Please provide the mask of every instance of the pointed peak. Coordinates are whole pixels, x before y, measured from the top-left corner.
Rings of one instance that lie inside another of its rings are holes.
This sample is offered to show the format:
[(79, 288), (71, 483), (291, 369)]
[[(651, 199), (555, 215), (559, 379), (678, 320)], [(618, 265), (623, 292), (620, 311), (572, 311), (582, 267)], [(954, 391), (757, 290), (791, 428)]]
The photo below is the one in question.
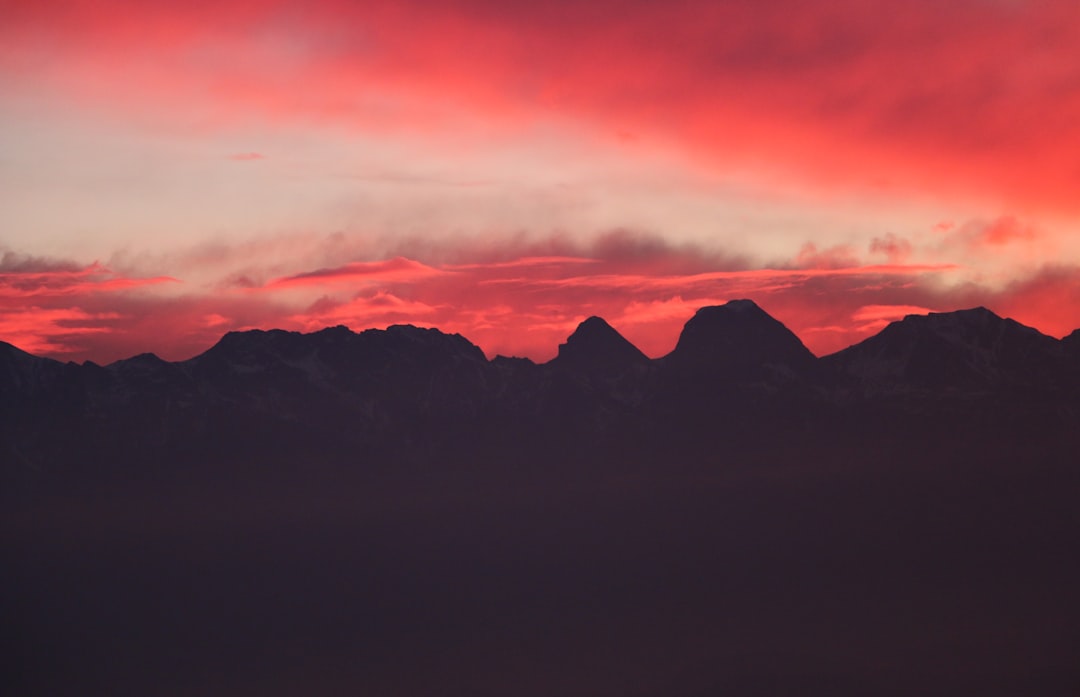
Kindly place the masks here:
[(650, 359), (601, 317), (591, 316), (580, 323), (564, 344), (559, 345), (558, 356), (553, 361), (560, 365), (592, 366), (605, 365), (625, 365), (635, 363), (646, 363)]
[(568, 338), (567, 343), (574, 341), (580, 341), (587, 337), (601, 337), (605, 336), (622, 338), (620, 334), (605, 320), (598, 316), (591, 316), (579, 323), (575, 330)]
[(601, 317), (593, 315), (595, 316), (591, 316), (579, 323), (577, 330), (579, 331), (584, 328), (590, 328), (594, 327), (599, 328), (606, 328), (613, 330), (608, 322)]

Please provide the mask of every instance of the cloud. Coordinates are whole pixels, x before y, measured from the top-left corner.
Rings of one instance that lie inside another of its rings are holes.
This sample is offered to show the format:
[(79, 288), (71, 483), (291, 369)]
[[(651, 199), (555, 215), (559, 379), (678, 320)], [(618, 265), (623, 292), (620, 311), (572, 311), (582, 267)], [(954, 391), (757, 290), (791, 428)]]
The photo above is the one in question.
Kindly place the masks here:
[(399, 257), (383, 261), (367, 262), (352, 262), (338, 267), (318, 269), (272, 280), (265, 286), (271, 289), (288, 287), (336, 284), (382, 283), (393, 282), (410, 282), (440, 274), (444, 272), (413, 260)]
[(876, 237), (872, 239), (869, 248), (870, 253), (884, 255), (890, 263), (903, 263), (910, 257), (913, 250), (913, 244), (908, 240), (891, 233), (889, 233), (882, 237)]
[(434, 314), (438, 308), (422, 302), (402, 299), (386, 291), (378, 291), (369, 295), (360, 295), (346, 302), (338, 302), (326, 296), (322, 297), (301, 313), (289, 319), (309, 331), (340, 324), (360, 328), (384, 328), (392, 324), (423, 322)]
[[(1038, 240), (1040, 235), (1033, 225), (1024, 223), (1013, 216), (1002, 216), (992, 220), (972, 220), (947, 233), (949, 243), (965, 247), (969, 252), (984, 253), (1016, 253), (1018, 245), (1027, 244)], [(1006, 251), (1005, 247), (1011, 247)]]
[(0, 301), (19, 302), (32, 298), (63, 296), (74, 296), (123, 290), (175, 282), (174, 278), (165, 276), (134, 278), (118, 274), (97, 262), (83, 266), (64, 261), (18, 256), (6, 253), (0, 261)]
[(813, 242), (806, 242), (795, 258), (795, 265), (801, 269), (831, 269), (848, 268), (858, 266), (859, 262), (853, 249), (848, 245), (838, 245), (820, 251)]
[(4, 251), (0, 256), (0, 274), (8, 275), (19, 274), (64, 273), (72, 274), (80, 272), (84, 268), (70, 261), (58, 260), (41, 257), (22, 255), (12, 251)]
[(10, 9), (0, 32), (0, 69), (127, 115), (149, 112), (157, 121), (184, 120), (226, 129), (249, 123), (331, 125), (378, 133), (525, 133), (542, 119), (569, 120), (604, 138), (633, 133), (635, 147), (672, 147), (714, 168), (751, 167), (793, 174), (804, 184), (962, 193), (1077, 211), (1075, 193), (1080, 177), (1067, 147), (1080, 138), (1080, 30), (1072, 0), (1013, 3), (910, 1), (898, 6), (837, 0), (746, 3), (688, 0), (673, 7), (645, 0), (525, 3), (449, 0), (436, 6), (416, 0), (358, 3), (334, 0), (314, 5), (266, 0), (176, 6), (118, 0), (86, 4), (61, 0), (36, 9), (29, 2)]
[[(491, 258), (480, 244), (477, 262), (463, 263), (470, 250), (441, 251), (433, 241), (423, 250), (429, 262), (395, 256), (380, 260), (348, 259), (334, 266), (321, 266), (256, 283), (233, 282), (223, 293), (221, 283), (162, 283), (157, 276), (120, 275), (99, 264), (78, 264), (59, 260), (9, 261), (0, 276), (0, 339), (56, 357), (105, 362), (151, 350), (168, 359), (185, 359), (206, 349), (228, 330), (271, 327), (307, 331), (342, 323), (356, 330), (410, 322), (463, 334), (487, 352), (548, 360), (578, 322), (593, 314), (603, 316), (650, 356), (661, 356), (673, 347), (683, 323), (700, 307), (749, 296), (798, 334), (812, 351), (820, 355), (843, 349), (907, 314), (960, 309), (981, 305), (1058, 336), (1080, 326), (1080, 269), (1068, 265), (1044, 267), (1000, 287), (983, 284), (956, 265), (905, 263), (869, 264), (846, 258), (849, 250), (804, 252), (773, 266), (754, 265), (641, 236), (621, 235), (576, 244), (564, 238), (522, 240), (517, 248), (505, 246)], [(227, 250), (224, 256), (240, 264), (242, 256)], [(259, 278), (271, 277), (250, 258)], [(430, 260), (452, 257), (453, 265)]]
[(235, 153), (229, 156), (229, 159), (240, 162), (250, 162), (265, 159), (265, 156), (257, 152), (242, 152), (240, 153)]
[(988, 306), (1002, 314), (1054, 336), (1061, 337), (1080, 327), (1080, 266), (1052, 265), (1043, 267), (1031, 275), (1014, 280), (998, 293), (988, 299)]
[(852, 320), (858, 323), (857, 328), (862, 331), (878, 332), (892, 322), (900, 320), (910, 315), (926, 315), (934, 310), (916, 305), (864, 305), (852, 314)]
[(47, 308), (31, 306), (20, 308), (0, 309), (0, 339), (32, 353), (63, 358), (67, 354), (77, 352), (78, 341), (87, 334), (110, 332), (110, 322), (120, 317), (116, 312), (89, 313), (76, 307), (64, 308)]

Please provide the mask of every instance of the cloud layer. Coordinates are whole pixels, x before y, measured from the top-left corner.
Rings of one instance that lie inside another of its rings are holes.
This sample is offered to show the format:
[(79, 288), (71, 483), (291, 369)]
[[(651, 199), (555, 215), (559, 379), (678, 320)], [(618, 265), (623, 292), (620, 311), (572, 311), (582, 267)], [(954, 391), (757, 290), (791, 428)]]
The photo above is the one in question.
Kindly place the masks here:
[(172, 359), (194, 355), (228, 329), (276, 326), (303, 331), (341, 322), (357, 328), (409, 321), (462, 332), (489, 352), (548, 358), (581, 318), (602, 314), (651, 356), (670, 350), (682, 323), (701, 305), (750, 296), (796, 331), (819, 354), (840, 349), (906, 313), (984, 305), (1057, 336), (1080, 325), (1077, 270), (1080, 266), (1080, 166), (1080, 11), (1072, 0), (867, 2), (859, 0), (509, 2), (505, 0), (381, 1), (224, 0), (212, 3), (59, 0), (47, 4), (0, 0), (0, 245), (0, 339), (59, 357), (108, 361), (150, 349)]
[[(173, 360), (201, 353), (228, 330), (277, 327), (308, 332), (342, 323), (356, 330), (409, 322), (463, 334), (490, 354), (521, 355), (542, 361), (553, 357), (559, 344), (589, 315), (602, 315), (650, 356), (661, 356), (673, 347), (682, 325), (700, 307), (749, 296), (796, 332), (819, 356), (853, 344), (903, 316), (982, 305), (1058, 336), (1080, 326), (1080, 268), (1046, 267), (997, 289), (963, 279), (963, 269), (953, 264), (870, 263), (855, 253), (824, 254), (805, 249), (786, 264), (764, 267), (666, 244), (657, 238), (618, 231), (585, 246), (562, 238), (500, 249), (499, 257), (485, 257), (484, 250), (416, 248), (419, 259), (396, 256), (382, 260), (349, 260), (336, 267), (315, 267), (279, 276), (258, 272), (259, 282), (226, 271), (218, 280), (195, 285), (160, 276), (120, 275), (97, 263), (86, 265), (6, 254), (0, 275), (0, 336), (27, 350), (61, 358), (105, 362), (151, 350)], [(479, 259), (468, 264), (444, 259), (460, 256)]]
[(677, 148), (710, 165), (779, 168), (806, 181), (962, 192), (1022, 206), (1045, 206), (1075, 211), (1080, 174), (1066, 144), (1080, 141), (1080, 11), (1068, 0), (874, 3), (849, 0), (742, 2), (496, 2), (484, 0), (300, 3), (275, 0), (184, 5), (108, 0), (97, 3), (6, 3), (0, 64), (9, 74), (42, 81), (104, 107), (148, 113), (156, 120), (198, 118), (206, 128), (256, 119), (282, 122), (333, 123), (362, 130), (428, 132), (461, 127), (460, 136), (512, 132), (548, 117), (572, 118), (618, 141)]

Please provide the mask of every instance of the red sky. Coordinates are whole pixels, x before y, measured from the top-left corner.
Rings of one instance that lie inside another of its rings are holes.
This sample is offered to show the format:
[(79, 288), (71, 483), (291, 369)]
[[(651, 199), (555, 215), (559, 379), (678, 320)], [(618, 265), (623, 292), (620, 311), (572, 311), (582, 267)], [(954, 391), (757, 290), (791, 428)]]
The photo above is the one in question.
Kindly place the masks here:
[(275, 327), (310, 330), (337, 323), (357, 329), (405, 321), (460, 332), (489, 352), (548, 359), (581, 318), (601, 314), (651, 356), (672, 349), (681, 325), (698, 306), (749, 296), (790, 327), (819, 355), (842, 348), (906, 314), (983, 305), (1059, 337), (1080, 325), (1080, 8), (1064, 1), (962, 0), (955, 2), (792, 1), (574, 2), (297, 2), (262, 0), (172, 3), (112, 1), (0, 2), (0, 340), (56, 358), (105, 362), (149, 350), (174, 360), (199, 353), (230, 328)]

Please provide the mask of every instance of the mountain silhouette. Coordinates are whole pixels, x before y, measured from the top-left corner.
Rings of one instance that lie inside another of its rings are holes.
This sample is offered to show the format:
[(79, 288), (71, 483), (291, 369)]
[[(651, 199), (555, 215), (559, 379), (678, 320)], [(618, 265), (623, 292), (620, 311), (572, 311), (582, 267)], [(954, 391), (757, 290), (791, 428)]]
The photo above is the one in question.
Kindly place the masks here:
[(648, 357), (601, 318), (593, 316), (580, 323), (564, 344), (559, 345), (557, 357), (551, 361), (551, 365), (561, 368), (594, 373), (618, 372), (636, 365), (646, 365), (649, 361)]
[(975, 420), (1015, 429), (1063, 428), (1078, 400), (1077, 333), (1060, 341), (983, 308), (903, 318), (869, 339), (818, 360), (792, 332), (750, 300), (735, 300), (720, 306), (701, 308), (686, 324), (672, 353), (651, 361), (599, 316), (582, 321), (547, 364), (501, 357), (488, 361), (481, 349), (459, 335), (404, 324), (356, 333), (340, 325), (308, 334), (278, 330), (230, 332), (202, 355), (176, 363), (146, 353), (105, 366), (68, 364), (32, 356), (7, 344), (0, 346), (0, 435), (20, 472), (55, 471), (59, 479), (94, 475), (80, 464), (88, 447), (99, 449), (117, 469), (138, 473), (140, 459), (167, 461), (249, 450), (255, 460), (315, 449), (324, 462), (364, 451), (380, 461), (428, 462), (440, 458), (526, 462), (607, 460), (616, 449), (622, 458), (657, 458), (664, 449), (684, 454), (703, 451), (711, 438), (726, 437), (728, 451), (750, 452), (772, 434), (827, 434), (839, 428), (875, 434), (882, 428), (972, 428)]
[(950, 389), (989, 390), (1009, 387), (1053, 389), (1069, 374), (1063, 364), (1064, 343), (1010, 319), (1003, 319), (984, 307), (953, 312), (908, 316), (889, 325), (878, 334), (824, 359), (826, 364), (867, 384), (881, 387), (939, 390)]
[(700, 308), (686, 324), (673, 351), (664, 358), (666, 364), (684, 373), (704, 375), (719, 374), (740, 379), (804, 373), (813, 367), (817, 359), (802, 343), (796, 335), (750, 300), (732, 300), (724, 305)]
[(485, 354), (462, 336), (408, 325), (356, 332), (338, 326), (307, 334), (277, 330), (231, 332), (201, 355), (173, 363), (147, 353), (105, 365), (55, 362), (0, 343), (0, 544), (5, 572), (1, 637), (10, 670), (0, 677), (5, 695), (179, 694), (353, 694), (663, 695), (1074, 695), (1080, 685), (1075, 627), (1080, 626), (1080, 514), (1075, 503), (1080, 486), (1080, 331), (1060, 341), (983, 309), (906, 317), (846, 351), (816, 359), (794, 334), (750, 300), (699, 309), (668, 356), (650, 360), (599, 317), (582, 321), (548, 363)]

